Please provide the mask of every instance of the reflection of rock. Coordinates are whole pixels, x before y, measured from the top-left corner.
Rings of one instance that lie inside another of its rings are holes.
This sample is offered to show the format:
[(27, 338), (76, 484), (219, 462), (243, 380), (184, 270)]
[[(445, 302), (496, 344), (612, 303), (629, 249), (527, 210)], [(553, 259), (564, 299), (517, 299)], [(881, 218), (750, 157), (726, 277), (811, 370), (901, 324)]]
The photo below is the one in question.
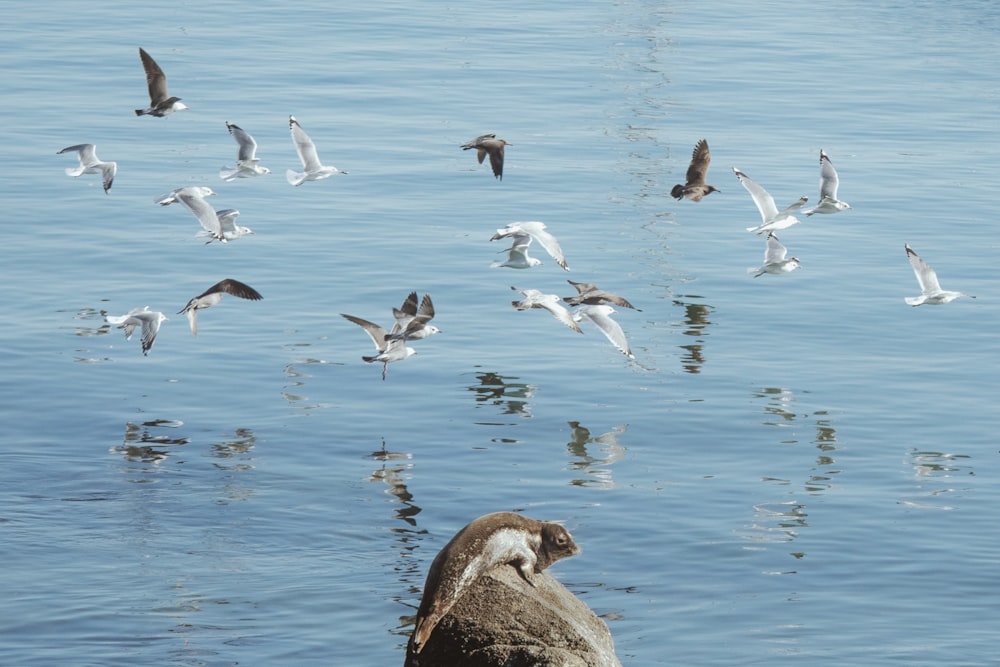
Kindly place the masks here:
[(408, 652), (405, 667), (423, 667), (453, 665), (469, 667), (620, 667), (607, 626), (586, 605), (545, 571), (534, 575), (534, 587), (523, 579), (514, 567), (499, 567), (477, 581), (441, 621), (420, 654), (415, 656)]

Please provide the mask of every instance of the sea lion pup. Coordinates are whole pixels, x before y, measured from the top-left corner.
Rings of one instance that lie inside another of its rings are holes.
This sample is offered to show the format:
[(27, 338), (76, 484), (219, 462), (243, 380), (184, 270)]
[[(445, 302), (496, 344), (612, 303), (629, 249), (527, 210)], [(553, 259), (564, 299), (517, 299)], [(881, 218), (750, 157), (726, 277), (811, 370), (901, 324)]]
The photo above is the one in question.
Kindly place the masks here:
[(424, 646), (438, 623), (461, 597), (479, 578), (495, 568), (510, 564), (515, 567), (523, 578), (532, 586), (534, 576), (558, 560), (577, 554), (580, 550), (567, 530), (558, 524), (534, 520), (512, 512), (496, 512), (477, 518), (461, 529), (437, 555), (429, 568), (411, 642), (413, 654), (418, 654)]

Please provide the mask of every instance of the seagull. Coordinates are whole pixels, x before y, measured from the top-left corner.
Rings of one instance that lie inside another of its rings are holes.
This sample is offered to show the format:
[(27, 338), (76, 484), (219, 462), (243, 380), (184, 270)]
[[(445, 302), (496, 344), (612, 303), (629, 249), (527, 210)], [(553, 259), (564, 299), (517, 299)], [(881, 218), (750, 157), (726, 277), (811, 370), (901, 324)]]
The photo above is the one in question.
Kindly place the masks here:
[(568, 283), (575, 287), (578, 293), (576, 296), (568, 297), (563, 297), (563, 301), (573, 306), (582, 305), (593, 305), (612, 304), (641, 311), (641, 309), (637, 309), (625, 298), (613, 293), (605, 291), (590, 283), (578, 282), (567, 280)]
[(386, 340), (414, 340), (423, 339), (440, 332), (436, 326), (428, 324), (435, 314), (433, 303), (429, 294), (425, 294), (420, 303), (419, 310), (417, 306), (417, 292), (411, 292), (400, 309), (392, 309), (396, 322), (392, 331), (386, 335)]
[(480, 136), (461, 146), (462, 150), (476, 149), (478, 162), (482, 164), (487, 154), (489, 155), (491, 167), (496, 179), (502, 181), (503, 173), (505, 146), (512, 144), (503, 139), (497, 139), (495, 134), (490, 133)]
[(836, 213), (851, 208), (848, 203), (837, 199), (839, 184), (839, 177), (827, 154), (821, 148), (820, 153), (820, 200), (818, 204), (804, 212), (807, 217), (815, 213), (826, 214)]
[[(369, 321), (353, 316), (341, 313), (341, 316), (363, 328), (375, 344), (377, 354), (369, 356), (361, 356), (366, 363), (383, 362), (382, 380), (386, 378), (388, 363), (405, 359), (415, 354), (415, 350), (405, 344), (405, 339), (388, 339), (389, 334), (381, 327)], [(398, 321), (390, 333), (396, 334), (400, 332)]]
[[(547, 231), (544, 223), (536, 221), (512, 222), (505, 227), (497, 230), (490, 240), (494, 241), (499, 239), (514, 236), (515, 244), (511, 249), (517, 248), (517, 235), (527, 235), (539, 243), (561, 268), (568, 271), (568, 267), (561, 248), (556, 238)], [(526, 258), (527, 267), (514, 266), (513, 268), (526, 268), (537, 265), (530, 262), (533, 258)]]
[(162, 70), (149, 54), (140, 47), (139, 54), (145, 71), (150, 101), (150, 106), (145, 109), (135, 109), (136, 116), (147, 115), (162, 117), (172, 114), (176, 111), (189, 109), (179, 98), (169, 96), (167, 89), (167, 83), (166, 78)]
[(528, 255), (528, 248), (532, 241), (532, 237), (527, 234), (516, 233), (511, 236), (512, 242), (512, 247), (500, 252), (508, 252), (508, 259), (491, 263), (491, 268), (507, 267), (517, 269), (526, 269), (542, 264), (542, 261)]
[(705, 180), (711, 157), (707, 141), (703, 139), (698, 142), (693, 150), (691, 160), (686, 175), (686, 184), (676, 184), (671, 191), (671, 195), (678, 200), (686, 198), (695, 202), (699, 202), (710, 193), (720, 191), (712, 185), (707, 185)]
[(936, 273), (909, 245), (903, 244), (910, 264), (915, 274), (922, 291), (921, 297), (905, 297), (905, 302), (912, 306), (919, 306), (924, 304), (933, 305), (945, 304), (959, 297), (965, 296), (971, 298), (975, 297), (961, 292), (944, 290), (940, 286)]
[(750, 269), (750, 271), (757, 271), (754, 275), (755, 278), (767, 273), (776, 275), (790, 272), (800, 267), (800, 263), (797, 257), (793, 257), (786, 259), (787, 251), (786, 247), (780, 242), (772, 230), (768, 233), (765, 253), (764, 264), (760, 267), (756, 269)]
[(238, 126), (226, 121), (226, 127), (239, 146), (236, 166), (232, 168), (223, 168), (219, 175), (224, 181), (231, 181), (237, 178), (248, 178), (270, 173), (269, 169), (259, 165), (259, 160), (256, 156), (257, 143), (250, 134)]
[(178, 202), (185, 206), (199, 221), (204, 229), (196, 235), (210, 237), (208, 243), (214, 240), (219, 240), (224, 243), (254, 233), (250, 228), (234, 223), (241, 213), (235, 209), (224, 209), (216, 211), (203, 197), (216, 194), (210, 188), (203, 186), (188, 186), (175, 190), (158, 200), (159, 205), (167, 205)]
[(568, 327), (579, 333), (583, 332), (568, 310), (559, 303), (560, 299), (556, 294), (544, 294), (536, 289), (520, 290), (512, 285), (511, 290), (518, 291), (525, 297), (520, 301), (512, 301), (512, 305), (519, 311), (535, 308), (542, 308), (550, 312), (558, 320)]
[(217, 283), (199, 295), (191, 299), (187, 304), (178, 314), (186, 314), (193, 335), (197, 335), (197, 310), (205, 309), (218, 304), (226, 293), (240, 298), (250, 300), (261, 300), (262, 296), (253, 288), (239, 281), (227, 278)]
[(321, 180), (340, 173), (346, 174), (346, 171), (341, 171), (335, 167), (322, 165), (319, 159), (315, 145), (293, 116), (289, 116), (289, 124), (293, 141), (300, 159), (303, 165), (304, 172), (296, 172), (291, 169), (287, 169), (286, 176), (288, 182), (294, 186), (298, 186), (307, 181)]
[(761, 235), (765, 231), (784, 229), (800, 222), (791, 213), (801, 207), (808, 201), (808, 197), (803, 197), (779, 212), (771, 195), (741, 171), (734, 167), (733, 171), (738, 179), (751, 196), (760, 213), (762, 220), (762, 224), (755, 227), (748, 227), (747, 231)]
[(113, 324), (124, 330), (126, 340), (130, 340), (136, 326), (141, 326), (141, 348), (144, 355), (148, 355), (158, 333), (161, 323), (168, 319), (162, 312), (150, 311), (148, 306), (141, 308), (136, 308), (123, 316), (105, 316), (106, 322)]
[(607, 338), (616, 348), (630, 358), (634, 358), (621, 326), (609, 316), (616, 312), (610, 305), (602, 304), (600, 305), (584, 305), (577, 308), (573, 311), (572, 318), (575, 322), (580, 322), (586, 319), (590, 320)]
[(117, 162), (103, 162), (96, 156), (96, 146), (92, 144), (79, 144), (67, 147), (56, 153), (60, 154), (77, 151), (80, 164), (74, 168), (66, 168), (65, 173), (70, 176), (77, 177), (84, 174), (91, 174), (100, 173), (102, 177), (102, 184), (106, 195), (110, 189), (117, 171)]

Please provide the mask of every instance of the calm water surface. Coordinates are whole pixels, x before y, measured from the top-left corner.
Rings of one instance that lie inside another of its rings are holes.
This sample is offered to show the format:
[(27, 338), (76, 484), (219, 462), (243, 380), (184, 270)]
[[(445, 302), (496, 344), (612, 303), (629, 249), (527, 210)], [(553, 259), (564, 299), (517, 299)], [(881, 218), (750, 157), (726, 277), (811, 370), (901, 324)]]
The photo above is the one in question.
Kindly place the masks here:
[[(234, 2), (146, 5), (53, 2), (8, 9), (8, 36), (1, 49), (4, 226), (0, 478), (0, 663), (16, 665), (400, 665), (429, 561), (457, 529), (481, 513), (510, 509), (565, 522), (584, 550), (553, 572), (608, 622), (624, 665), (988, 665), (996, 659), (998, 488), (996, 237), (990, 216), (995, 196), (1000, 11), (991, 3), (678, 3), (632, 2), (491, 5), (303, 3), (262, 8)], [(730, 170), (739, 166), (784, 204), (817, 191), (819, 148), (830, 153), (853, 211), (808, 219), (780, 236), (804, 266), (790, 276), (752, 278), (765, 244), (743, 230), (759, 217)], [(623, 293), (642, 310), (618, 312), (637, 359), (631, 363), (592, 329), (576, 335), (543, 312), (514, 312), (510, 285), (569, 295), (568, 276)], [(390, 367), (387, 380), (360, 359), (371, 343), (341, 312), (383, 323), (410, 290), (433, 294), (441, 335), (416, 344), (419, 355)], [(487, 241), (495, 228), (525, 219), (546, 221), (566, 251), (570, 274), (549, 260), (531, 271), (489, 269), (501, 247)], [(155, 196), (190, 183), (211, 185), (216, 208), (237, 207), (255, 236), (203, 246), (187, 211), (152, 204)], [(283, 172), (298, 165), (286, 127), (294, 113), (328, 162), (350, 174), (291, 189)], [(190, 110), (165, 119), (134, 117), (146, 98), (136, 47), (155, 57)], [(977, 295), (939, 308), (909, 308), (902, 297), (918, 293), (902, 244), (908, 242), (938, 270), (944, 287)], [(197, 339), (176, 310), (223, 276), (244, 280), (265, 295), (259, 304), (228, 298), (202, 315)], [(668, 195), (702, 136), (713, 150), (709, 182), (723, 190), (699, 203), (675, 202)], [(103, 319), (145, 304), (170, 316), (148, 358)], [(236, 156), (225, 120), (254, 134), (269, 176), (224, 184), (216, 174)], [(85, 141), (120, 167), (108, 197), (96, 177), (66, 178), (60, 148)], [(512, 142), (502, 183), (458, 145), (490, 130)]]

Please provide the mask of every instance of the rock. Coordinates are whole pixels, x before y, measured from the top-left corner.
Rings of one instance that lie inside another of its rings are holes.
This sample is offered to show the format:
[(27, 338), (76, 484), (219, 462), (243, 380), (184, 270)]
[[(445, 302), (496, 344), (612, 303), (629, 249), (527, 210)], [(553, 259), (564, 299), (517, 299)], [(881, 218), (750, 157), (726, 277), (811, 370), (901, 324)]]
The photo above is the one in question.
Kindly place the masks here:
[(535, 574), (533, 588), (512, 565), (501, 565), (482, 577), (470, 587), (438, 624), (419, 655), (412, 654), (412, 647), (408, 648), (405, 667), (622, 667), (614, 653), (613, 640), (605, 623), (585, 604), (545, 571)]

